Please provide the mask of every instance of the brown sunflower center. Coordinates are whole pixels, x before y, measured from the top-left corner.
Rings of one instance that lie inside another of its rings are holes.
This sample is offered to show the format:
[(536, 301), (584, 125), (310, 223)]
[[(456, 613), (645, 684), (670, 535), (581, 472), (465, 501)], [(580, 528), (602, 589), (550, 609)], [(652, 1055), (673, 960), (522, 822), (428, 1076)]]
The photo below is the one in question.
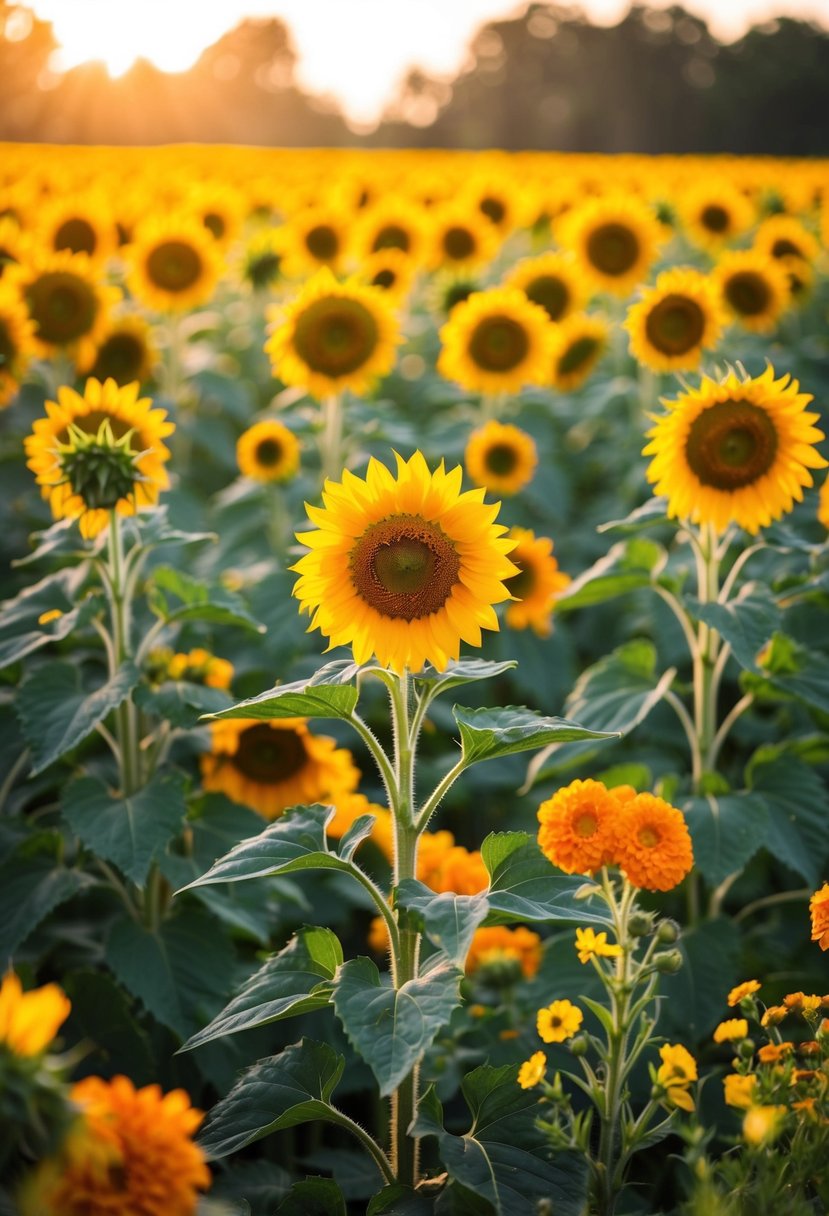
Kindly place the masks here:
[(350, 566), (353, 583), (361, 598), (385, 617), (410, 621), (432, 615), (443, 607), (458, 582), (460, 558), (454, 546), (439, 525), (416, 515), (400, 514), (370, 525), (355, 543), (351, 556)]
[(518, 463), (519, 457), (518, 453), (513, 445), (503, 442), (490, 445), (485, 454), (485, 464), (490, 472), (500, 476), (506, 476), (513, 472)]
[(559, 321), (566, 311), (570, 300), (570, 292), (566, 283), (556, 275), (546, 274), (533, 278), (524, 288), (524, 292), (530, 301), (543, 307), (552, 321)]
[(609, 222), (597, 226), (589, 235), (586, 246), (587, 259), (600, 272), (612, 277), (626, 275), (635, 265), (640, 255), (640, 244), (635, 232), (628, 226), (620, 222)]
[(48, 271), (38, 276), (26, 289), (25, 293), (30, 315), (36, 327), (39, 338), (46, 342), (58, 345), (72, 342), (82, 337), (93, 328), (98, 308), (98, 301), (93, 288), (82, 279), (70, 271)]
[(577, 817), (574, 823), (574, 830), (577, 836), (584, 838), (588, 838), (594, 835), (598, 828), (598, 822), (595, 813), (591, 810), (583, 810)]
[(646, 335), (651, 346), (665, 355), (682, 355), (700, 345), (705, 331), (705, 316), (701, 307), (695, 300), (678, 293), (671, 293), (656, 303), (647, 316), (645, 327)]
[(396, 282), (397, 276), (394, 270), (390, 268), (385, 268), (376, 272), (371, 281), (373, 286), (386, 290), (391, 289)]
[(381, 228), (376, 234), (371, 251), (376, 252), (383, 249), (393, 248), (408, 252), (411, 246), (411, 235), (401, 225), (389, 224)]
[(7, 323), (0, 317), (0, 373), (7, 371), (17, 354), (17, 347), (13, 340)]
[(291, 729), (275, 729), (264, 723), (244, 729), (240, 735), (236, 751), (232, 758), (233, 766), (248, 778), (263, 783), (275, 783), (287, 780), (303, 769), (307, 761), (307, 754), (302, 735)]
[(660, 836), (657, 830), (651, 825), (645, 825), (638, 830), (637, 836), (639, 843), (646, 848), (654, 848), (659, 844)]
[(529, 337), (523, 325), (512, 317), (500, 314), (496, 314), (480, 320), (473, 332), (469, 343), (468, 352), (470, 357), (479, 368), (491, 372), (507, 372), (517, 368), (527, 356), (530, 348)]
[(729, 276), (724, 287), (724, 293), (727, 301), (734, 311), (743, 316), (753, 317), (761, 314), (768, 308), (771, 301), (771, 292), (768, 282), (759, 272), (746, 270), (737, 272)]
[(74, 253), (80, 253), (93, 254), (97, 246), (97, 235), (95, 229), (91, 223), (85, 219), (77, 217), (65, 220), (57, 229), (54, 239), (54, 247), (56, 251), (69, 250)]
[(225, 234), (227, 227), (225, 218), (217, 212), (210, 211), (203, 216), (203, 221), (204, 225), (216, 240), (220, 240)]
[(256, 449), (256, 457), (258, 464), (267, 468), (272, 468), (278, 464), (283, 455), (283, 450), (282, 446), (276, 438), (266, 438), (259, 443)]
[(492, 223), (497, 224), (502, 223), (506, 215), (506, 206), (502, 200), (492, 196), (486, 196), (480, 200), (479, 209)]
[(560, 358), (558, 364), (558, 371), (560, 375), (569, 375), (581, 369), (597, 356), (599, 351), (599, 341), (594, 337), (586, 335), (577, 339), (568, 347)]
[(471, 232), (466, 228), (460, 225), (452, 225), (445, 231), (443, 238), (443, 246), (446, 256), (453, 260), (462, 260), (472, 256), (475, 250), (475, 240)]
[(790, 239), (784, 238), (778, 238), (773, 244), (771, 250), (771, 255), (775, 258), (783, 258), (789, 256), (794, 256), (802, 259), (804, 257), (802, 249)]
[(198, 281), (203, 269), (202, 260), (197, 250), (189, 242), (172, 239), (161, 242), (152, 249), (146, 261), (146, 270), (149, 278), (155, 286), (167, 292), (176, 293), (186, 291)]
[(750, 402), (737, 400), (716, 403), (702, 412), (691, 425), (686, 444), (687, 463), (701, 482), (721, 490), (734, 490), (756, 482), (773, 466), (778, 446), (778, 436), (773, 422), (764, 409)]
[(536, 581), (533, 566), (529, 563), (524, 563), (514, 555), (510, 555), (510, 560), (520, 569), (517, 574), (504, 580), (504, 585), (512, 596), (519, 600), (524, 600), (531, 595)]
[(295, 319), (294, 346), (298, 355), (311, 370), (331, 377), (344, 376), (356, 371), (365, 365), (375, 352), (379, 338), (377, 322), (367, 307), (359, 300), (333, 296), (319, 299), (307, 306)]
[(729, 213), (725, 207), (717, 204), (710, 204), (704, 207), (700, 215), (700, 222), (702, 226), (712, 233), (721, 234), (727, 231), (730, 221)]
[(116, 333), (107, 338), (99, 348), (94, 365), (90, 374), (101, 381), (112, 377), (120, 386), (141, 378), (143, 372), (146, 349), (140, 337), (131, 333)]
[(336, 258), (340, 244), (338, 234), (329, 224), (317, 224), (307, 232), (305, 239), (306, 248), (313, 257), (320, 261), (330, 261)]

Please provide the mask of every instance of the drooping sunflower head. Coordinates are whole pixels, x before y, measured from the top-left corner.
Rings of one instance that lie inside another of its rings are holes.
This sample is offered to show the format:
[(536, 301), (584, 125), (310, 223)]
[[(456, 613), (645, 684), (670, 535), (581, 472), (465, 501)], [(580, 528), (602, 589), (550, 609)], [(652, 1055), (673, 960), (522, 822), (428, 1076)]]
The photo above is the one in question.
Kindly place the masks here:
[(551, 252), (534, 258), (525, 259), (517, 264), (505, 281), (505, 285), (521, 290), (531, 302), (543, 307), (551, 321), (558, 322), (583, 308), (587, 301), (587, 292), (583, 274), (579, 272), (574, 257), (567, 252)]
[(165, 466), (170, 454), (163, 441), (175, 430), (162, 409), (153, 409), (150, 398), (138, 398), (139, 385), (134, 383), (121, 387), (112, 379), (102, 382), (92, 378), (87, 381), (83, 395), (65, 385), (58, 390), (58, 402), (46, 401), (47, 417), (35, 421), (31, 435), (24, 441), (29, 466), (51, 507), (54, 518), (79, 518), (82, 535), (93, 538), (106, 526), (111, 509), (125, 516), (156, 503), (160, 490), (166, 488), (169, 480)]
[(659, 274), (654, 286), (646, 290), (628, 312), (624, 327), (629, 331), (631, 352), (639, 362), (656, 371), (694, 370), (699, 364), (703, 350), (713, 348), (719, 338), (724, 318), (717, 291), (709, 277), (693, 269), (677, 267)]
[(561, 225), (561, 238), (566, 247), (572, 250), (586, 279), (595, 289), (626, 297), (644, 279), (663, 238), (662, 230), (651, 208), (633, 195), (619, 197), (601, 197), (593, 199), (570, 212)]
[(511, 629), (531, 628), (540, 637), (548, 636), (552, 631), (552, 617), (555, 601), (571, 582), (570, 576), (561, 571), (553, 554), (553, 541), (546, 537), (536, 537), (532, 530), (513, 527), (509, 534), (516, 544), (509, 557), (519, 569), (519, 573), (507, 581), (507, 587), (515, 600), (507, 605), (506, 622)]
[(11, 286), (0, 283), (0, 408), (7, 406), (14, 396), (36, 347), (34, 326), (29, 318), (22, 298)]
[(699, 388), (685, 391), (674, 401), (665, 401), (669, 411), (656, 419), (643, 454), (653, 456), (646, 475), (658, 494), (667, 494), (669, 515), (697, 523), (710, 524), (721, 533), (732, 522), (753, 534), (790, 510), (803, 496), (803, 488), (814, 484), (810, 470), (828, 465), (814, 445), (825, 437), (814, 425), (820, 415), (806, 411), (812, 395), (800, 393), (798, 382), (785, 375), (777, 379), (771, 366), (760, 376), (742, 378), (732, 371), (720, 382), (703, 376)]
[(502, 424), (496, 421), (489, 421), (470, 435), (464, 455), (464, 461), (468, 475), (475, 484), (491, 491), (510, 495), (519, 492), (533, 477), (538, 461), (536, 445), (531, 436), (516, 426)]
[(298, 471), (300, 456), (300, 444), (295, 434), (282, 423), (274, 419), (266, 419), (252, 425), (240, 437), (237, 443), (237, 462), (242, 475), (263, 482), (284, 482), (290, 480)]
[(350, 645), (359, 664), (375, 655), (381, 664), (396, 671), (420, 671), (427, 661), (442, 671), (450, 659), (458, 659), (461, 640), (479, 647), (482, 628), (499, 628), (493, 605), (510, 597), (504, 582), (518, 570), (507, 557), (512, 544), (504, 535), (506, 529), (494, 522), (499, 507), (485, 504), (483, 488), (461, 492), (461, 468), (446, 472), (442, 464), (431, 473), (420, 451), (407, 462), (397, 456), (397, 476), (376, 460), (370, 461), (365, 481), (345, 471), (342, 483), (326, 482), (322, 509), (308, 507), (308, 513), (317, 530), (297, 535), (311, 550), (292, 568), (300, 574), (293, 592), (300, 601), (300, 610), (311, 613), (311, 629), (319, 628), (333, 646)]
[(784, 264), (759, 250), (739, 250), (725, 253), (711, 274), (726, 311), (746, 329), (758, 333), (766, 333), (773, 329), (778, 319), (790, 302), (790, 283)]
[(708, 179), (683, 190), (678, 202), (680, 213), (686, 233), (691, 241), (702, 248), (716, 251), (747, 230), (755, 220), (755, 209), (743, 191), (734, 183), (726, 179)]
[(394, 365), (396, 345), (400, 342), (399, 328), (391, 303), (382, 289), (369, 287), (352, 279), (339, 283), (325, 267), (308, 281), (293, 302), (280, 314), (276, 325), (265, 346), (276, 375), (285, 383), (304, 388), (314, 397), (323, 398), (348, 388), (356, 394), (365, 393), (378, 378), (388, 373)]
[(85, 254), (35, 252), (25, 263), (8, 268), (4, 277), (23, 294), (34, 329), (35, 346), (38, 354), (47, 358), (60, 349), (75, 354), (87, 344), (95, 342), (108, 325), (111, 310), (122, 295), (117, 288), (103, 283), (95, 267)]
[(579, 313), (570, 316), (553, 329), (551, 345), (551, 380), (554, 387), (563, 392), (573, 391), (582, 385), (589, 377), (609, 347), (610, 327), (600, 315)]
[(151, 328), (139, 313), (130, 313), (113, 320), (94, 348), (89, 350), (85, 362), (79, 369), (83, 374), (92, 376), (101, 381), (112, 378), (120, 387), (132, 382), (145, 383), (151, 379), (158, 362), (158, 352), (153, 342)]
[(497, 229), (478, 212), (467, 203), (449, 203), (434, 208), (430, 213), (430, 249), (429, 264), (436, 268), (467, 269), (487, 263), (495, 256), (500, 240)]
[(453, 309), (451, 316), (440, 332), (442, 347), (437, 366), (441, 374), (468, 389), (485, 393), (517, 392), (523, 385), (547, 383), (549, 376), (549, 352), (552, 335), (552, 327), (545, 311), (529, 301), (523, 293), (510, 288), (496, 288), (474, 294)]
[(148, 220), (137, 227), (132, 244), (124, 250), (128, 268), (127, 279), (130, 289), (137, 299), (147, 307), (162, 312), (184, 311), (207, 302), (213, 294), (222, 266), (222, 261), (215, 241), (208, 230), (199, 220), (189, 216), (166, 215), (162, 218)]

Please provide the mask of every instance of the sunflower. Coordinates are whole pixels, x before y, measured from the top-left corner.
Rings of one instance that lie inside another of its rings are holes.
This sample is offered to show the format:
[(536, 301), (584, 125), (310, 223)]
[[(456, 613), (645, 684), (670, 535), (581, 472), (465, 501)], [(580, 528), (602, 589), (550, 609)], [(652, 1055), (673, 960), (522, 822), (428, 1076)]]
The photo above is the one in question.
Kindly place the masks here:
[(217, 244), (222, 247), (226, 247), (238, 237), (241, 231), (245, 212), (245, 199), (239, 191), (223, 182), (213, 180), (200, 183), (191, 190), (184, 201), (187, 211), (196, 217)]
[(284, 269), (286, 274), (301, 278), (325, 265), (336, 272), (341, 266), (347, 254), (349, 239), (349, 227), (341, 211), (332, 207), (315, 206), (293, 215), (280, 231), (281, 247), (284, 253)]
[(631, 352), (639, 362), (657, 372), (692, 370), (698, 366), (704, 349), (711, 349), (718, 342), (724, 319), (717, 291), (708, 276), (690, 268), (677, 267), (660, 273), (653, 287), (644, 290), (640, 298), (628, 311), (625, 327), (629, 331)]
[(438, 371), (448, 379), (454, 380), (469, 390), (492, 394), (516, 392), (525, 384), (541, 384), (547, 381), (552, 327), (544, 310), (528, 301), (524, 294), (513, 289), (498, 288), (476, 293), (454, 308), (450, 318), (440, 331), (442, 349), (437, 364)]
[(448, 318), (457, 306), (463, 303), (473, 295), (484, 290), (481, 282), (474, 274), (448, 270), (435, 272), (428, 284), (426, 294), (426, 299), (429, 307), (442, 321)]
[(464, 200), (473, 207), (476, 212), (482, 216), (504, 237), (523, 224), (525, 213), (525, 200), (520, 190), (516, 190), (514, 184), (506, 174), (486, 174), (470, 182), (464, 191)]
[(29, 1057), (40, 1056), (48, 1048), (70, 1011), (70, 1002), (61, 989), (53, 983), (25, 992), (17, 975), (10, 970), (4, 977), (0, 986), (0, 1052), (5, 1051), (19, 1057)]
[(4, 277), (22, 293), (34, 326), (34, 342), (37, 355), (48, 358), (60, 349), (74, 354), (86, 348), (80, 344), (94, 344), (108, 327), (110, 310), (121, 297), (118, 288), (101, 283), (94, 267), (86, 255), (67, 252), (49, 253), (41, 251), (19, 266), (8, 268)]
[(614, 859), (634, 886), (653, 891), (669, 891), (679, 884), (693, 866), (693, 852), (689, 833), (683, 814), (662, 799), (649, 793), (641, 793), (618, 805), (617, 842)]
[(190, 216), (164, 215), (143, 222), (136, 230), (132, 244), (124, 250), (128, 266), (127, 281), (130, 289), (137, 299), (147, 307), (161, 312), (184, 311), (206, 303), (212, 296), (221, 271), (221, 262), (216, 243), (202, 224)]
[(745, 194), (735, 185), (727, 180), (707, 178), (701, 182), (683, 189), (677, 201), (681, 219), (689, 239), (695, 244), (705, 249), (716, 250), (750, 228), (755, 219), (755, 210)]
[(111, 378), (121, 387), (136, 380), (140, 385), (150, 380), (159, 360), (158, 352), (153, 342), (151, 328), (139, 313), (130, 313), (110, 321), (107, 331), (100, 338), (96, 347), (88, 351), (85, 359), (78, 369), (81, 374), (92, 376), (101, 381)]
[(430, 250), (427, 261), (432, 267), (464, 270), (487, 263), (495, 256), (499, 243), (498, 230), (481, 215), (463, 203), (451, 203), (434, 208), (430, 213)]
[(283, 274), (283, 245), (279, 229), (268, 227), (254, 233), (248, 241), (241, 254), (236, 270), (243, 282), (255, 291), (264, 291), (273, 285)]
[(604, 319), (596, 315), (578, 313), (570, 316), (553, 328), (551, 340), (551, 383), (558, 391), (567, 392), (576, 390), (587, 380), (609, 347), (610, 327)]
[(711, 523), (721, 533), (732, 521), (753, 534), (791, 509), (795, 500), (802, 500), (803, 488), (814, 484), (810, 470), (828, 465), (813, 445), (825, 437), (814, 425), (819, 415), (805, 410), (812, 396), (800, 393), (798, 382), (785, 375), (776, 380), (771, 365), (760, 377), (741, 379), (732, 370), (721, 383), (703, 376), (698, 389), (689, 389), (674, 401), (665, 401), (669, 413), (657, 418), (642, 453), (653, 457), (646, 474), (658, 494), (667, 494), (669, 515), (698, 523)]
[[(328, 838), (340, 840), (359, 817), (368, 814), (374, 815), (375, 822), (369, 838), (391, 864), (394, 854), (394, 828), (392, 815), (388, 808), (370, 802), (363, 794), (351, 792), (342, 794), (337, 792), (330, 799), (335, 809), (334, 815), (325, 826)], [(380, 918), (381, 924), (385, 927), (385, 922)]]
[(645, 277), (663, 238), (662, 230), (651, 208), (633, 195), (617, 197), (598, 197), (575, 209), (561, 223), (561, 238), (564, 245), (573, 251), (586, 280), (597, 290), (607, 291), (620, 296), (627, 296)]
[(536, 445), (531, 436), (514, 425), (507, 425), (494, 421), (489, 421), (470, 435), (464, 454), (464, 461), (467, 473), (474, 483), (491, 491), (509, 495), (517, 493), (532, 480), (538, 461)]
[[(166, 420), (166, 411), (153, 408), (150, 398), (138, 398), (138, 383), (119, 387), (113, 379), (104, 382), (88, 379), (82, 396), (67, 385), (58, 389), (58, 402), (46, 401), (47, 417), (36, 420), (31, 434), (24, 442), (28, 466), (35, 475), (55, 519), (80, 518), (82, 535), (94, 538), (106, 525), (112, 507), (122, 516), (156, 503), (159, 492), (170, 484), (165, 466), (170, 454), (163, 442), (176, 428)], [(120, 492), (115, 501), (104, 500), (101, 491), (109, 495)]]
[(539, 807), (538, 814), (540, 825), (538, 836), (539, 847), (548, 859), (566, 873), (590, 874), (615, 860), (615, 822), (618, 815), (618, 804), (603, 783), (591, 779), (574, 781), (568, 786), (560, 789)]
[(304, 388), (314, 397), (323, 398), (348, 389), (359, 395), (366, 392), (378, 378), (388, 373), (394, 365), (396, 346), (401, 339), (397, 322), (387, 297), (381, 289), (368, 287), (354, 280), (339, 283), (325, 267), (308, 281), (293, 302), (280, 314), (278, 323), (265, 345), (276, 374), (284, 383)]
[(785, 263), (787, 258), (794, 258), (812, 265), (817, 259), (820, 252), (820, 244), (816, 237), (798, 220), (791, 216), (779, 215), (764, 220), (758, 227), (754, 240), (754, 248), (772, 257)]
[(41, 243), (51, 250), (85, 254), (94, 262), (101, 263), (114, 254), (118, 243), (117, 231), (105, 200), (97, 196), (74, 196), (71, 200), (60, 198), (45, 206), (38, 215), (37, 234)]
[(579, 273), (575, 259), (571, 253), (556, 251), (520, 261), (505, 280), (504, 285), (521, 290), (531, 302), (543, 307), (551, 321), (560, 322), (573, 313), (581, 310), (587, 302), (587, 293), (583, 275)]
[(465, 970), (468, 976), (482, 969), (499, 970), (509, 973), (517, 972), (514, 978), (521, 976), (531, 980), (539, 970), (542, 954), (542, 941), (538, 934), (521, 925), (513, 929), (497, 925), (478, 928), (475, 932), (465, 962)]
[(28, 250), (31, 243), (29, 238), (22, 232), (17, 224), (11, 218), (0, 218), (0, 281), (7, 266), (13, 266), (26, 260)]
[(0, 282), (0, 409), (10, 403), (35, 349), (35, 327), (28, 317), (24, 303), (16, 291)]
[(519, 569), (519, 573), (507, 581), (507, 588), (515, 599), (507, 606), (506, 619), (507, 626), (517, 630), (532, 628), (538, 637), (547, 637), (552, 631), (551, 618), (555, 602), (571, 581), (570, 576), (561, 571), (553, 554), (553, 541), (546, 537), (536, 537), (532, 530), (513, 527), (508, 534), (516, 543), (509, 557)]
[(790, 282), (785, 266), (771, 256), (756, 250), (739, 250), (725, 253), (712, 272), (713, 280), (720, 293), (722, 301), (729, 314), (741, 323), (744, 328), (757, 333), (766, 333), (773, 329), (779, 317), (790, 302)]
[(303, 718), (267, 720), (229, 719), (210, 723), (212, 750), (201, 757), (202, 782), (205, 790), (222, 792), (234, 801), (248, 806), (269, 820), (277, 819), (288, 807), (328, 800), (355, 790), (360, 776), (349, 751), (339, 748), (331, 737), (311, 735)]
[(297, 534), (311, 551), (293, 567), (300, 575), (294, 590), (302, 610), (311, 613), (311, 625), (330, 639), (330, 646), (351, 645), (358, 664), (376, 655), (381, 664), (402, 673), (406, 668), (419, 672), (427, 661), (442, 671), (450, 659), (458, 659), (461, 640), (480, 647), (482, 628), (499, 628), (493, 605), (510, 597), (503, 581), (518, 571), (507, 556), (511, 546), (504, 527), (493, 523), (499, 507), (485, 504), (483, 488), (461, 492), (461, 468), (446, 472), (443, 463), (431, 474), (419, 450), (408, 462), (397, 456), (397, 478), (380, 462), (371, 459), (365, 481), (345, 471), (342, 483), (326, 482), (322, 509), (308, 507), (308, 514), (319, 530)]
[(282, 482), (290, 480), (298, 470), (300, 457), (300, 444), (293, 432), (276, 420), (266, 419), (252, 425), (239, 437), (236, 450), (239, 469), (243, 475), (262, 482)]
[(360, 266), (357, 277), (370, 286), (382, 290), (398, 306), (411, 290), (417, 271), (417, 266), (408, 255), (397, 249), (386, 249), (367, 256)]
[(418, 263), (422, 262), (427, 246), (427, 219), (424, 209), (398, 196), (367, 207), (355, 227), (354, 236), (354, 248), (359, 255), (364, 257), (385, 249), (398, 249)]

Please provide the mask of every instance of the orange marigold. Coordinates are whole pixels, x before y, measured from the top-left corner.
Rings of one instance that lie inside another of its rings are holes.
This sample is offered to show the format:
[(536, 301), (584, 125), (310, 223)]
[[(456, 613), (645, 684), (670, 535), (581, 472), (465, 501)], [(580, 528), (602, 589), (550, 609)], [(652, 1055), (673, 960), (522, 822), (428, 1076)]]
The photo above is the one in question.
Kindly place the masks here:
[(570, 785), (559, 790), (539, 807), (538, 816), (541, 825), (538, 834), (539, 846), (549, 860), (565, 872), (591, 874), (614, 859), (615, 839), (614, 821), (617, 814), (617, 804), (603, 783), (591, 779), (573, 781)]
[(463, 895), (475, 895), (489, 887), (489, 876), (479, 851), (471, 851), (462, 846), (456, 845), (447, 850), (441, 861), (432, 885), (436, 892), (451, 892)]
[(524, 977), (530, 980), (538, 971), (541, 960), (541, 939), (538, 934), (522, 926), (511, 929), (504, 926), (490, 926), (476, 929), (466, 960), (465, 969), (467, 974), (471, 974), (483, 967), (492, 964), (515, 963), (519, 966)]
[(753, 979), (741, 983), (730, 990), (727, 999), (727, 1003), (729, 1007), (733, 1007), (737, 1005), (744, 999), (751, 996), (755, 993), (760, 990), (761, 984), (757, 981)]
[(809, 906), (811, 916), (812, 940), (819, 943), (821, 950), (829, 950), (829, 883), (824, 883), (823, 887), (812, 895)]
[(683, 814), (659, 797), (648, 793), (641, 793), (631, 799), (617, 803), (621, 812), (617, 827), (617, 861), (631, 883), (636, 887), (658, 891), (668, 891), (676, 887), (693, 866), (693, 854), (691, 840)]

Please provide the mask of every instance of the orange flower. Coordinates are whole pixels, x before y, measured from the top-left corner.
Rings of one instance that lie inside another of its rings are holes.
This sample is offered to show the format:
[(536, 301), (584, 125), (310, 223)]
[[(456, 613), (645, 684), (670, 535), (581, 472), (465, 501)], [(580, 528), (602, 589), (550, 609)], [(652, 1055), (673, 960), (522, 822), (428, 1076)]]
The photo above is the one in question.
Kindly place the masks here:
[(761, 986), (759, 982), (753, 979), (744, 982), (733, 988), (728, 994), (727, 1003), (729, 1007), (733, 1007), (739, 1004), (743, 999), (752, 995), (758, 991)]
[(489, 876), (479, 851), (471, 851), (462, 846), (454, 845), (443, 856), (433, 884), (433, 889), (438, 892), (451, 892), (464, 895), (475, 895), (489, 887)]
[(588, 779), (575, 781), (559, 790), (539, 807), (538, 816), (541, 825), (538, 835), (539, 846), (549, 860), (566, 873), (591, 873), (613, 860), (615, 840), (614, 822), (618, 806), (602, 782)]
[(495, 964), (512, 963), (517, 964), (525, 978), (530, 979), (537, 973), (541, 960), (541, 939), (538, 934), (522, 926), (512, 929), (502, 926), (490, 926), (476, 929), (466, 960), (465, 969), (467, 974), (472, 974), (481, 968)]
[(829, 950), (829, 883), (824, 883), (823, 887), (813, 894), (810, 900), (810, 908), (812, 932), (812, 940), (819, 943), (821, 950)]
[(697, 1063), (684, 1046), (677, 1044), (665, 1044), (660, 1049), (661, 1064), (656, 1075), (657, 1084), (664, 1088), (666, 1100), (669, 1104), (688, 1111), (694, 1111), (694, 1102), (689, 1090), (690, 1085), (698, 1079)]
[(713, 1035), (714, 1042), (718, 1044), (746, 1038), (748, 1034), (748, 1023), (746, 1019), (737, 1018), (724, 1021), (715, 1028)]
[(70, 1012), (70, 1002), (61, 989), (53, 983), (24, 993), (19, 979), (14, 972), (8, 972), (0, 985), (0, 1044), (17, 1056), (29, 1057), (39, 1055), (44, 1052), (56, 1035), (59, 1028)]
[(774, 1044), (770, 1043), (763, 1046), (758, 1050), (758, 1060), (762, 1063), (776, 1063), (792, 1052), (794, 1045), (790, 1042), (786, 1041), (779, 1044)]
[(766, 1009), (761, 1018), (761, 1025), (766, 1028), (770, 1026), (775, 1026), (782, 1022), (788, 1015), (790, 1011), (784, 1006), (778, 1006), (770, 1006)]
[(649, 890), (668, 891), (674, 888), (689, 872), (693, 864), (693, 852), (689, 833), (682, 813), (660, 798), (648, 793), (640, 793), (636, 797), (623, 802), (620, 808), (622, 812), (618, 825), (617, 861), (633, 886)]

